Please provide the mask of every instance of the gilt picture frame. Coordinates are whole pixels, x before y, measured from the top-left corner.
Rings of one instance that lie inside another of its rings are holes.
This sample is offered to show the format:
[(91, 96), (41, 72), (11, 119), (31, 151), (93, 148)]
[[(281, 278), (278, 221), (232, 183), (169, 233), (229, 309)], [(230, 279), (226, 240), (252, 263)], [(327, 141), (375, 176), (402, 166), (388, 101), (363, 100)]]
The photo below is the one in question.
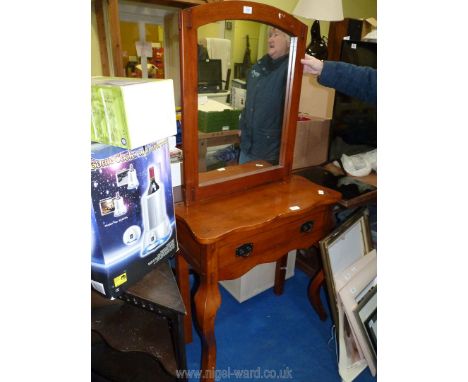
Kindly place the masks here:
[[(376, 319), (377, 315), (377, 251), (374, 249), (347, 268), (336, 281), (338, 292), (338, 307), (344, 314), (340, 315), (340, 320), (347, 321), (354, 341), (360, 353), (365, 360), (370, 370), (372, 375), (376, 375), (377, 371), (376, 354), (370, 342), (365, 326), (367, 326), (371, 334), (377, 335)], [(342, 322), (339, 322), (340, 328), (338, 335), (341, 337), (346, 329)]]
[(354, 313), (357, 321), (360, 325), (362, 331), (365, 335), (367, 342), (368, 347), (372, 350), (374, 363), (376, 363), (377, 357), (377, 285), (371, 289), (367, 293), (358, 303)]
[(345, 221), (329, 235), (319, 242), (320, 249), (331, 314), (336, 328), (338, 328), (337, 289), (335, 280), (342, 275), (340, 274), (355, 262), (370, 252), (373, 248), (370, 230), (369, 219), (369, 213), (366, 207), (362, 207), (357, 210)]

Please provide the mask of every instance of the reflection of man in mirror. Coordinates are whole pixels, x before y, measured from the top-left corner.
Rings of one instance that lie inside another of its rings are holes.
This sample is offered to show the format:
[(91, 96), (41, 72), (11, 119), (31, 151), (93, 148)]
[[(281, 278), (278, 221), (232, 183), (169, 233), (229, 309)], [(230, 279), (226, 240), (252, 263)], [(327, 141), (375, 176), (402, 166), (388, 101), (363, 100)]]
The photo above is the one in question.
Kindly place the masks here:
[(240, 117), (239, 126), (241, 132), (240, 153), (239, 164), (255, 160), (264, 160), (274, 165), (278, 164), (281, 141), (281, 133), (288, 66), (288, 57), (290, 42), (290, 36), (278, 29), (271, 27), (268, 32), (268, 53), (252, 66), (247, 78), (247, 89), (245, 106)]

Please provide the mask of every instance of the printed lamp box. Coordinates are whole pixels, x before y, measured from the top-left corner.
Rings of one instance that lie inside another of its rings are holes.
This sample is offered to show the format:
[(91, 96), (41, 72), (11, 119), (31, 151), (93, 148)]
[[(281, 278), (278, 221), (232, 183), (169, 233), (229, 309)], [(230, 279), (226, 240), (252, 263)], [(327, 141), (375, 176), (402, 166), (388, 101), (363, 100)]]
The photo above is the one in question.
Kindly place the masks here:
[(131, 79), (114, 77), (93, 77), (91, 88), (91, 105), (92, 109), (91, 128), (91, 141), (129, 149), (134, 149), (163, 138), (177, 134), (177, 126), (175, 114), (176, 109), (174, 99), (173, 81), (169, 79), (165, 80)]
[(139, 280), (159, 262), (175, 254), (177, 247), (168, 140), (164, 139), (133, 150), (127, 150), (112, 146), (94, 143), (91, 146), (92, 247), (91, 260), (92, 287), (109, 298), (117, 297), (128, 287)]

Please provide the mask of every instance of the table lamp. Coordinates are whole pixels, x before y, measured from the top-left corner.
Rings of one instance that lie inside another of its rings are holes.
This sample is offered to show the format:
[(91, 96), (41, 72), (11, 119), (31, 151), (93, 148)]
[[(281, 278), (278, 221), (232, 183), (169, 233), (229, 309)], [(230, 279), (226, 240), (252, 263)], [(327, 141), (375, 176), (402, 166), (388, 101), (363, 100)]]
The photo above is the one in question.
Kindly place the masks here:
[(321, 36), (319, 20), (328, 21), (338, 21), (343, 20), (343, 13), (342, 0), (299, 0), (295, 8), (292, 13), (297, 16), (309, 19), (315, 19), (311, 27), (311, 41), (306, 50), (306, 53), (319, 59), (327, 59), (328, 54), (327, 45)]

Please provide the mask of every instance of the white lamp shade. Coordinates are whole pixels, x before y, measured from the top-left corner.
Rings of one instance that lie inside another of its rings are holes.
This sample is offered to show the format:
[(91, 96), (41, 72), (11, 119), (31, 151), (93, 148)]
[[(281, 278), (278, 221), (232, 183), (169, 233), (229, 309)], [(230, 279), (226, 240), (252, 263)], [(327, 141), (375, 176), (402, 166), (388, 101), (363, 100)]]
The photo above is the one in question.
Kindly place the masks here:
[(342, 0), (299, 0), (295, 8), (292, 13), (297, 16), (303, 17), (309, 19), (328, 21), (338, 21), (343, 20), (343, 13)]

